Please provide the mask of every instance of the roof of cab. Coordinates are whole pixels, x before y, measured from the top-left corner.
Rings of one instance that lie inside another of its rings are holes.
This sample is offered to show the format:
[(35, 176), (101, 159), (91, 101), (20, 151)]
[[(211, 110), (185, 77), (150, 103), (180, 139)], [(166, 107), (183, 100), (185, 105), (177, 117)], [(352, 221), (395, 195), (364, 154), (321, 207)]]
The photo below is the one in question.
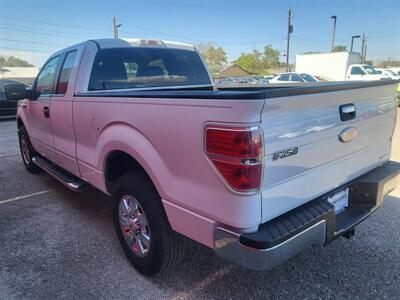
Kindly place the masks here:
[(192, 45), (185, 43), (164, 40), (142, 39), (113, 39), (94, 39), (81, 42), (70, 46), (60, 50), (52, 54), (49, 58), (50, 59), (62, 53), (78, 46), (87, 44), (88, 43), (94, 43), (101, 49), (137, 47), (154, 47), (165, 48), (180, 49), (187, 50), (196, 51), (196, 47)]
[(114, 48), (129, 47), (164, 47), (176, 49), (192, 50), (192, 51), (196, 50), (194, 46), (186, 43), (177, 42), (164, 40), (142, 39), (95, 39), (91, 41), (96, 43), (102, 49)]

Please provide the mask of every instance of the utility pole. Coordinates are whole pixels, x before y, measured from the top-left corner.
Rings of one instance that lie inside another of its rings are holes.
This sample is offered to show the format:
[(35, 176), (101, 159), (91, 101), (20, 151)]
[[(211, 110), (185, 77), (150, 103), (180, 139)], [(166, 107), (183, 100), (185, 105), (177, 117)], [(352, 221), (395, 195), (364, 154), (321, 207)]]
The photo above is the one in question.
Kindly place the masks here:
[(113, 29), (113, 35), (114, 39), (118, 38), (118, 30), (116, 26), (116, 18), (115, 15), (112, 19)]
[(113, 37), (116, 39), (120, 38), (119, 37), (118, 32), (118, 28), (122, 26), (122, 24), (117, 24), (115, 15), (112, 19), (113, 29)]
[(286, 65), (288, 73), (290, 71), (289, 66), (289, 60), (290, 38), (291, 34), (293, 31), (293, 26), (291, 24), (291, 9), (289, 9), (288, 16), (288, 29), (287, 42), (286, 59)]
[(366, 59), (367, 47), (366, 40), (365, 42), (364, 51), (363, 55), (364, 53), (364, 58), (363, 63), (365, 63)]
[(332, 43), (331, 50), (333, 53), (334, 47), (335, 38), (336, 26), (337, 16), (331, 16), (331, 19), (335, 20), (334, 21), (334, 25), (333, 32)]
[(361, 52), (361, 63), (365, 62), (364, 61), (364, 57), (365, 45), (365, 33), (363, 33), (362, 37)]
[(353, 50), (354, 39), (356, 38), (360, 38), (362, 36), (359, 35), (355, 35), (357, 36), (352, 36), (351, 43), (351, 48), (350, 52), (354, 51)]

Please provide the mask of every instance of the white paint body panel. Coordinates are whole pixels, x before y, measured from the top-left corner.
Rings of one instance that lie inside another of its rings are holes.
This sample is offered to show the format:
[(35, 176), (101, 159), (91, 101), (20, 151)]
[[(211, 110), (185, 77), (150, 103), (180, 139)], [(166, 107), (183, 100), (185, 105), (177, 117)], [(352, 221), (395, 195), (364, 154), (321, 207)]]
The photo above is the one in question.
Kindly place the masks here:
[[(262, 188), (262, 222), (267, 221), (331, 190), (361, 175), (387, 160), (390, 155), (391, 141), (395, 120), (395, 105), (394, 92), (389, 91), (393, 86), (370, 88), (268, 99), (263, 110), (261, 124), (263, 129), (265, 141), (265, 164)], [(339, 105), (353, 103), (356, 109), (356, 119), (343, 122), (340, 120)], [(355, 127), (358, 131), (358, 136), (350, 142), (344, 143), (339, 141), (339, 133), (347, 127)], [(273, 161), (274, 152), (298, 146), (298, 154)]]

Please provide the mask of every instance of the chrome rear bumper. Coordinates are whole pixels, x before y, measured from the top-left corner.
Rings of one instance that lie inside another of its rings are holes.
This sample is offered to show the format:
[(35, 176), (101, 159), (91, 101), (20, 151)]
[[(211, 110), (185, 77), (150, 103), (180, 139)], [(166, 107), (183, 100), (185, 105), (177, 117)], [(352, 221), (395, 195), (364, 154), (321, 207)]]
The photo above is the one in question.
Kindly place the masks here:
[[(310, 246), (324, 246), (338, 237), (343, 236), (349, 237), (353, 235), (355, 226), (364, 220), (376, 210), (382, 203), (384, 196), (395, 188), (400, 182), (400, 163), (394, 162), (389, 162), (383, 165), (335, 190), (309, 202), (277, 218), (260, 225), (257, 232), (241, 234), (222, 228), (216, 228), (214, 233), (215, 249), (217, 255), (229, 261), (244, 267), (256, 270), (263, 270), (270, 269), (284, 262)], [(349, 206), (343, 211), (335, 215), (334, 206), (327, 201), (330, 194), (349, 187)]]
[(221, 228), (217, 228), (215, 234), (216, 239), (215, 244), (217, 255), (226, 259), (234, 263), (247, 268), (257, 270), (261, 270), (270, 269), (284, 262), (289, 258), (295, 255), (306, 248), (312, 245), (318, 246), (322, 246), (325, 244), (326, 236), (326, 222), (322, 220), (284, 242), (276, 246), (266, 249), (255, 249), (242, 245), (239, 241), (239, 235), (233, 233)]

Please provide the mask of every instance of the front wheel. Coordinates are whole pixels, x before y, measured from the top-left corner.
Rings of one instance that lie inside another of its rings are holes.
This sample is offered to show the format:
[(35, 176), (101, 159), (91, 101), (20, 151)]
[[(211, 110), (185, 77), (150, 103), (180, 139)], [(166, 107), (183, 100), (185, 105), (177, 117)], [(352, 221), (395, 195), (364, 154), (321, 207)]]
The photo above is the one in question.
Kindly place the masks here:
[(158, 193), (148, 178), (141, 173), (127, 173), (117, 180), (113, 194), (113, 214), (115, 226), (119, 240), (127, 257), (136, 269), (143, 274), (152, 276), (170, 269), (181, 261), (184, 251), (183, 237), (172, 230), (168, 221)]
[(20, 149), (23, 162), (26, 169), (31, 173), (35, 173), (40, 172), (40, 168), (33, 163), (32, 158), (37, 155), (37, 154), (34, 150), (30, 141), (29, 136), (24, 126), (22, 126), (18, 129), (18, 133)]

